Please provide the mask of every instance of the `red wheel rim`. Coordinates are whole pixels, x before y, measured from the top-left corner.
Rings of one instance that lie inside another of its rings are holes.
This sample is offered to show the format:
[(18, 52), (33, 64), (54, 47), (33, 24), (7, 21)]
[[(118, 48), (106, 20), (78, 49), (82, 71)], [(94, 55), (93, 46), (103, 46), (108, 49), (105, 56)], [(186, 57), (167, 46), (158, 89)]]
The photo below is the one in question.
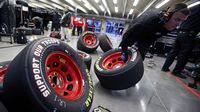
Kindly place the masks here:
[[(121, 52), (116, 52), (114, 53), (113, 53), (109, 55), (103, 60), (102, 65), (103, 67), (107, 69), (112, 70), (119, 68), (125, 65), (125, 63), (121, 58)], [(127, 58), (129, 58), (128, 61), (130, 60), (130, 56)]]
[(7, 67), (3, 67), (5, 68), (0, 68), (0, 84), (3, 84), (4, 77), (7, 70)]
[(81, 97), (81, 96), (83, 92), (83, 86), (84, 86), (82, 74), (80, 68), (73, 59), (64, 53), (60, 52), (52, 52), (47, 58), (45, 63), (46, 73), (46, 74), (48, 81), (57, 94), (58, 94), (68, 100), (75, 100)]
[(95, 45), (97, 40), (96, 40), (95, 36), (91, 34), (86, 34), (88, 35), (85, 35), (83, 39), (85, 44), (88, 46), (94, 46)]

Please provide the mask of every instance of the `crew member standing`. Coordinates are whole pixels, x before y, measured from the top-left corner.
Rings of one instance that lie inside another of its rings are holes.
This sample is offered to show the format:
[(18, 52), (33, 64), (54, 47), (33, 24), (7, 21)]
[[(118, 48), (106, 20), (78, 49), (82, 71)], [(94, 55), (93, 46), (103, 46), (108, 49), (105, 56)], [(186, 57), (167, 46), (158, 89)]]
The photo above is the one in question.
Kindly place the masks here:
[(61, 40), (67, 39), (66, 40), (68, 43), (70, 41), (69, 38), (70, 37), (69, 28), (71, 24), (71, 15), (72, 15), (70, 11), (69, 13), (69, 7), (67, 6), (65, 6), (65, 11), (61, 19), (61, 23), (60, 21), (61, 25)]
[(165, 72), (171, 71), (169, 69), (170, 66), (173, 62), (176, 56), (177, 56), (177, 62), (174, 69), (173, 68), (172, 74), (180, 77), (184, 78), (181, 72), (184, 68), (187, 62), (189, 56), (191, 52), (195, 45), (195, 39), (196, 35), (200, 32), (200, 5), (198, 5), (191, 9), (192, 14), (189, 17), (180, 27), (179, 29), (178, 36), (174, 44), (174, 46), (171, 51), (170, 51), (164, 64), (161, 70)]

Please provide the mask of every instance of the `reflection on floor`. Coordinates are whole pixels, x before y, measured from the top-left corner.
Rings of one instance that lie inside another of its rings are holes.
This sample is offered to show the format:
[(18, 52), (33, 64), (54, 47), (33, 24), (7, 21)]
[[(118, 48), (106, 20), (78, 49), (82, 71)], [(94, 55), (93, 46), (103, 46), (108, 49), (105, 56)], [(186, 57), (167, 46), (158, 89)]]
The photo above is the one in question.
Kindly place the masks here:
[[(165, 73), (160, 71), (161, 67), (163, 64), (165, 59), (161, 57), (155, 56), (154, 61), (155, 65), (148, 67), (149, 58), (147, 58), (144, 62), (145, 71), (142, 80), (137, 84), (135, 86), (125, 90), (117, 91), (113, 91), (104, 89), (100, 84), (94, 72), (93, 66), (95, 61), (99, 56), (103, 54), (103, 51), (99, 48), (93, 53), (91, 53), (92, 58), (92, 62), (91, 73), (93, 81), (94, 89), (94, 100), (90, 112), (96, 107), (100, 105), (107, 108), (113, 112), (200, 112), (200, 98), (187, 89), (183, 84), (179, 82), (177, 78), (173, 76), (169, 73)], [(0, 42), (0, 61), (4, 61), (11, 60), (26, 46), (24, 45), (5, 48), (6, 46), (10, 46), (11, 44), (4, 42)], [(121, 37), (118, 36), (116, 37), (112, 35), (108, 35), (108, 36), (113, 44), (114, 48), (118, 47), (120, 40), (121, 42)], [(70, 39), (71, 41), (67, 43), (76, 50), (76, 44), (78, 37), (71, 37)], [(12, 45), (18, 45), (17, 43)]]

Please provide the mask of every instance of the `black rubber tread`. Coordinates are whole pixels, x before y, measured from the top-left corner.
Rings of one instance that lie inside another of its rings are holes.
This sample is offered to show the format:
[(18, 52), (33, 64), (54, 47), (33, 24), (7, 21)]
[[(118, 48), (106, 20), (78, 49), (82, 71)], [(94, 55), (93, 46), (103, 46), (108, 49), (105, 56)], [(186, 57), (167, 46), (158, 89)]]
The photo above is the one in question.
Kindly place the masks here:
[[(131, 59), (125, 63), (126, 64), (117, 69), (113, 70), (109, 70), (103, 67), (102, 65), (102, 61), (108, 56), (113, 53), (117, 52), (121, 52), (121, 49), (115, 48), (117, 49), (114, 49), (110, 50), (97, 59), (94, 66), (94, 70), (102, 86), (107, 89), (115, 90), (119, 90), (126, 89), (132, 86), (133, 86), (140, 81), (142, 77), (144, 72), (143, 61), (138, 51), (136, 51), (132, 48), (129, 48)], [(134, 55), (136, 55), (136, 58), (133, 59)]]
[(109, 38), (105, 33), (102, 33), (98, 35), (99, 41), (100, 41), (99, 45), (104, 52), (106, 52), (114, 48), (113, 47), (113, 46)]
[[(93, 52), (98, 48), (99, 44), (99, 40), (96, 35), (96, 34), (93, 33), (95, 32), (86, 31), (88, 32), (84, 32), (79, 38), (77, 42), (77, 49), (83, 51), (87, 53), (92, 53)], [(88, 46), (84, 43), (83, 39), (85, 38), (83, 37), (89, 34), (91, 35), (95, 35), (94, 36), (97, 40), (96, 39), (96, 44), (93, 46)]]
[(84, 54), (87, 55), (83, 58), (82, 59), (85, 63), (89, 71), (90, 71), (92, 61), (92, 57), (87, 53), (79, 50), (76, 51), (80, 54)]

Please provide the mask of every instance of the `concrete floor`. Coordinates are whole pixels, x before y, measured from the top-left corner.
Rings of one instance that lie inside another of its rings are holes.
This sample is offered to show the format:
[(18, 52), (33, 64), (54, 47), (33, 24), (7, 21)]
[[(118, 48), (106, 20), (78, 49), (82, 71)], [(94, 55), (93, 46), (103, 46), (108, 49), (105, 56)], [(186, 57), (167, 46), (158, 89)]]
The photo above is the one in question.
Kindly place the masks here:
[[(107, 90), (102, 88), (94, 72), (94, 68), (93, 67), (94, 63), (98, 57), (98, 56), (103, 54), (103, 52), (99, 47), (96, 52), (91, 54), (92, 58), (92, 62), (91, 73), (93, 81), (94, 89), (94, 98), (92, 106), (90, 112), (96, 107), (100, 105), (107, 108), (113, 112), (200, 112), (200, 97), (196, 96), (187, 89), (183, 84), (178, 81), (176, 77), (173, 76), (168, 73), (161, 72), (160, 70), (165, 60), (164, 58), (156, 56), (154, 57), (155, 65), (151, 68), (147, 66), (149, 59), (144, 60), (144, 69), (145, 67), (144, 75), (141, 81), (135, 86), (125, 90), (115, 91)], [(11, 44), (4, 42), (0, 42), (0, 62), (3, 61), (12, 60), (26, 45)], [(112, 35), (109, 35), (115, 49), (118, 45), (121, 38), (118, 36), (116, 37)], [(75, 49), (76, 49), (76, 43), (78, 37), (71, 37), (71, 42), (67, 43)], [(13, 47), (4, 48), (8, 46), (15, 46)]]

